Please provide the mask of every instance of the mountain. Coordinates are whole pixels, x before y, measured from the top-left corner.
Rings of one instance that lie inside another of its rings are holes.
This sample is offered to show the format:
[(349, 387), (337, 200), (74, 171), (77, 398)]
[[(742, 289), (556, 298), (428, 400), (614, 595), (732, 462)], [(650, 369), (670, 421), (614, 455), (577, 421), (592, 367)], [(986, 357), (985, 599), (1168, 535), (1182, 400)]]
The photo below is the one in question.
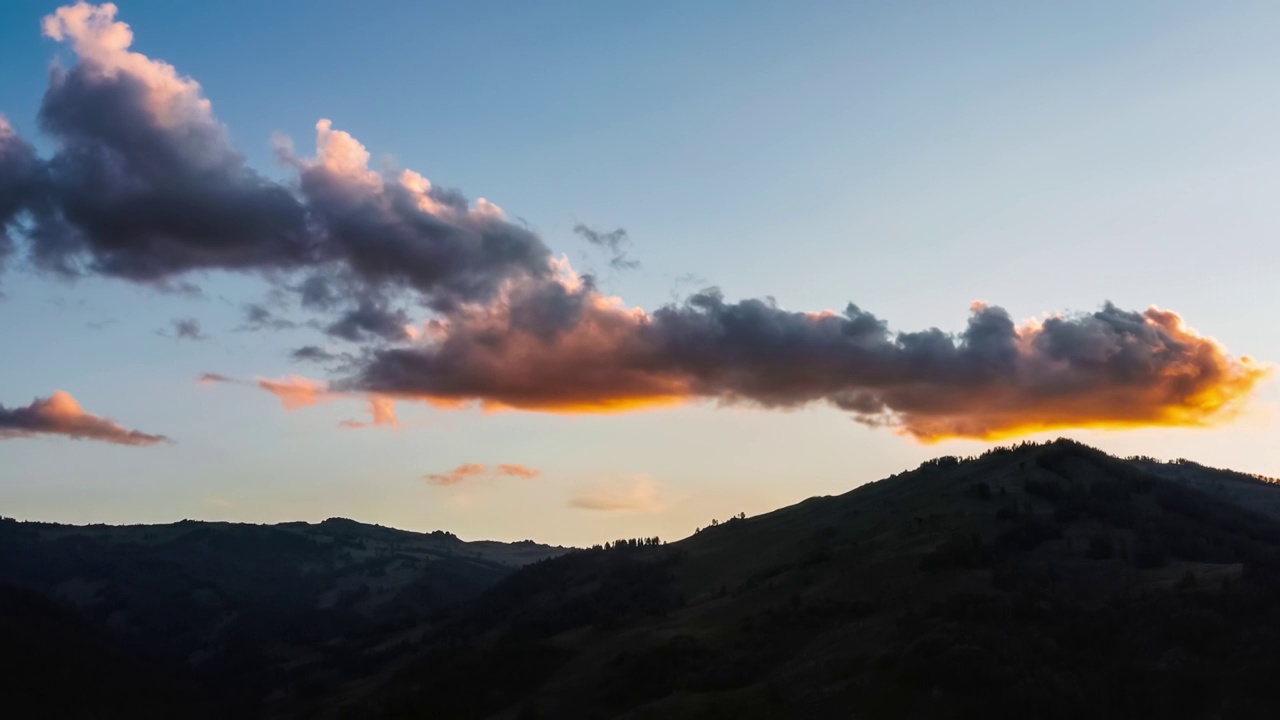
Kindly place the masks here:
[(418, 626), (459, 603), (475, 597), (521, 565), (563, 553), (567, 549), (531, 543), (464, 542), (447, 532), (420, 534), (335, 518), (316, 524), (258, 525), (185, 521), (169, 525), (79, 526), (0, 520), (0, 586), (23, 597), (44, 597), (50, 616), (64, 617), (72, 610), (103, 633), (93, 643), (115, 642), (112, 652), (164, 664), (241, 716), (256, 709), (267, 696), (301, 692), (331, 676), (354, 673), (349, 648), (371, 638), (376, 642), (411, 640)]
[[(33, 696), (58, 717), (124, 717), (183, 716), (294, 718), (856, 718), (1273, 718), (1280, 693), (1280, 483), (1190, 462), (1113, 457), (1070, 440), (993, 449), (975, 458), (942, 457), (839, 496), (814, 498), (764, 515), (718, 522), (677, 543), (631, 539), (577, 552), (537, 545), (464, 543), (442, 532), (422, 536), (343, 520), (264, 526), (195, 523), (117, 528), (0, 523), (0, 583), (23, 589), (0, 589), (0, 653), (14, 678), (13, 704)], [(50, 687), (81, 687), (98, 701), (90, 711), (49, 694)]]
[(1261, 478), (1180, 462), (1114, 458), (1072, 441), (996, 449), (972, 459), (945, 457), (840, 496), (815, 498), (768, 514), (719, 523), (672, 545), (626, 542), (540, 561), (520, 570), (431, 628), (388, 671), (356, 689), (344, 688), (310, 709), (327, 717), (586, 718), (1234, 718), (1273, 717), (1280, 695), (1280, 486)]

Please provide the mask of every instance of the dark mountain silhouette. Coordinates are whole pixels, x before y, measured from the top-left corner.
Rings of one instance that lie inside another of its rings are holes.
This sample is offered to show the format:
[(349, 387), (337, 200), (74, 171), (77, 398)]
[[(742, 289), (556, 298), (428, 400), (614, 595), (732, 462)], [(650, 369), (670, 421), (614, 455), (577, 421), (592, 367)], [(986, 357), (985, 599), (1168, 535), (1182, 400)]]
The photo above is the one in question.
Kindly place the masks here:
[(201, 694), (187, 677), (124, 651), (110, 635), (73, 611), (45, 597), (7, 587), (0, 587), (0, 676), (4, 681), (6, 707), (13, 717), (98, 718), (116, 720), (188, 718), (216, 718), (223, 714), (212, 699)]
[(340, 717), (594, 718), (1135, 718), (1246, 718), (1271, 716), (1280, 704), (1280, 574), (1280, 488), (1262, 479), (1183, 462), (1165, 464), (1142, 458), (1122, 460), (1070, 441), (997, 449), (970, 460), (945, 457), (841, 496), (815, 498), (762, 516), (719, 523), (681, 542), (660, 546), (626, 543), (549, 559), (518, 571), (431, 631), (413, 650), (413, 660), (328, 715)]
[[(476, 547), (446, 535), (415, 535), (343, 521), (266, 527), (186, 523), (155, 528), (66, 528), (9, 523), (0, 532), (5, 582), (19, 582), (82, 608), (84, 633), (110, 634), (147, 659), (185, 653), (204, 689), (235, 703), (227, 717), (430, 718), (1246, 718), (1273, 717), (1280, 695), (1280, 486), (1261, 478), (1189, 463), (1114, 458), (1075, 442), (998, 448), (973, 459), (944, 457), (840, 496), (815, 498), (765, 515), (721, 521), (676, 544), (640, 538), (575, 552), (524, 544)], [(366, 566), (359, 543), (385, 550), (385, 576)], [(154, 666), (136, 664), (126, 674), (140, 687)], [(419, 568), (389, 549), (399, 544), (420, 561)], [(344, 592), (361, 584), (369, 589), (344, 600)]]
[(523, 564), (560, 554), (566, 550), (532, 543), (463, 542), (448, 532), (414, 533), (335, 518), (316, 524), (257, 525), (185, 521), (168, 525), (76, 526), (0, 520), (0, 584), (13, 590), (39, 594), (79, 613), (114, 638), (120, 653), (144, 656), (182, 673), (240, 716), (252, 712), (270, 695), (290, 696), (332, 676), (353, 673), (349, 658), (361, 642), (413, 637), (416, 627), (460, 602), (471, 599)]

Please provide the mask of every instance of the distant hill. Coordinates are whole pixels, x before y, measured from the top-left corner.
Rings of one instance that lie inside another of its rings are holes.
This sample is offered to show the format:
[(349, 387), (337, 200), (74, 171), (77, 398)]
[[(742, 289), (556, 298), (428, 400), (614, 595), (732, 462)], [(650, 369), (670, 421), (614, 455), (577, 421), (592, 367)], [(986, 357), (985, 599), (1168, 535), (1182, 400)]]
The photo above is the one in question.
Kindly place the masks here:
[(1280, 487), (1259, 478), (1193, 464), (1115, 458), (1070, 441), (995, 449), (976, 459), (942, 458), (840, 496), (815, 498), (762, 516), (727, 521), (674, 544), (623, 543), (537, 562), (508, 577), (411, 644), (376, 680), (339, 689), (312, 707), (326, 716), (469, 718), (1274, 718), (1280, 693)]
[(377, 642), (412, 640), (421, 625), (459, 603), (475, 597), (521, 565), (559, 555), (567, 549), (530, 543), (464, 542), (445, 532), (420, 534), (335, 518), (316, 524), (258, 525), (185, 521), (168, 525), (76, 526), (0, 520), (0, 587), (53, 600), (57, 608), (74, 609), (117, 643), (119, 653), (167, 663), (243, 713), (256, 709), (265, 696), (296, 693), (333, 675), (355, 673), (347, 649), (371, 637)]

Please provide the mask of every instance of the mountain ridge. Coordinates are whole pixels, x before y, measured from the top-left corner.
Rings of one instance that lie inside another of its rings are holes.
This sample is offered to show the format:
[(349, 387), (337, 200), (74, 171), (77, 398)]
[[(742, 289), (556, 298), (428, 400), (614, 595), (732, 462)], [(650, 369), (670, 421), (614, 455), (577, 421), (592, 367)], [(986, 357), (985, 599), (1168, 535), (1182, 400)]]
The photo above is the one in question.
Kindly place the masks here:
[(43, 596), (59, 606), (70, 608), (119, 639), (128, 652), (187, 670), (193, 684), (205, 686), (215, 695), (233, 695), (237, 713), (247, 713), (281, 685), (300, 682), (314, 673), (332, 672), (325, 663), (341, 655), (341, 647), (417, 625), (477, 595), (520, 565), (569, 550), (530, 543), (466, 542), (447, 532), (419, 533), (334, 518), (318, 523), (263, 524), (195, 521), (121, 526), (2, 521), (0, 530), (0, 585)]
[(574, 553), (532, 565), (508, 577), (423, 639), (399, 672), (349, 705), (348, 717), (783, 717), (1130, 717), (1160, 713), (1169, 717), (1249, 717), (1278, 701), (1265, 684), (1243, 682), (1280, 669), (1262, 638), (1280, 637), (1280, 618), (1270, 614), (1280, 597), (1273, 568), (1280, 568), (1280, 529), (1274, 511), (1280, 488), (1247, 476), (1186, 464), (1155, 465), (1113, 457), (1072, 440), (996, 448), (968, 460), (945, 456), (840, 495), (814, 498), (762, 515), (720, 523), (678, 542), (656, 547), (626, 545)]
[[(372, 595), (330, 596), (303, 572), (284, 593), (261, 596), (289, 610), (247, 623), (200, 663), (207, 688), (244, 687), (235, 716), (279, 718), (753, 718), (780, 717), (955, 718), (1096, 717), (1263, 718), (1280, 700), (1271, 681), (1280, 665), (1280, 486), (1268, 478), (1179, 461), (1114, 457), (1076, 441), (999, 446), (972, 457), (943, 456), (841, 494), (815, 497), (757, 516), (732, 518), (669, 544), (641, 538), (570, 551), (525, 542), (492, 548), (511, 564), (466, 554), (467, 544), (445, 533), (411, 534), (343, 519), (278, 526), (184, 524), (150, 540), (199, 570), (216, 553), (249, 553), (227, 572), (221, 597), (230, 598), (244, 578), (284, 578), (304, 565), (318, 578), (360, 576)], [(54, 534), (29, 540), (26, 550), (58, 560), (70, 551), (99, 563), (140, 551), (128, 544)], [(125, 578), (125, 600), (146, 601), (139, 591), (176, 571), (162, 561)], [(108, 601), (107, 613), (86, 613), (118, 637), (131, 637)], [(215, 632), (226, 613), (185, 618), (201, 632)], [(250, 562), (263, 542), (273, 543), (282, 566)], [(162, 617), (185, 601), (162, 592), (152, 605)], [(59, 588), (104, 600), (101, 588), (54, 583)], [(16, 523), (0, 523), (0, 543), (14, 549)], [(395, 582), (379, 586), (378, 566)], [(252, 606), (242, 606), (241, 620), (256, 617)], [(0, 582), (13, 573), (0, 561)], [(334, 555), (330, 568), (316, 553)]]

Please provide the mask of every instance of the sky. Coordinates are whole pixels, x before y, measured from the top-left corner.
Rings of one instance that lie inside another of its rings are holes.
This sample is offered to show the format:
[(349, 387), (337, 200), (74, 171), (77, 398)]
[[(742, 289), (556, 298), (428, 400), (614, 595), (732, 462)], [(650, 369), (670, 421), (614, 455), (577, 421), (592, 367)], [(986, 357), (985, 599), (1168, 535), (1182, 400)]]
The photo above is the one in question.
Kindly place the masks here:
[(1280, 52), (1273, 44), (1280, 8), (1265, 2), (1006, 3), (674, 2), (625, 3), (119, 2), (119, 8), (16, 0), (0, 6), (0, 225), (9, 246), (0, 291), (0, 515), (59, 522), (318, 521), (333, 515), (414, 530), (579, 545), (639, 535), (678, 539), (715, 518), (763, 512), (816, 495), (841, 493), (941, 454), (967, 455), (1009, 441), (1070, 436), (1117, 454), (1152, 454), (1280, 477), (1273, 361), (1280, 359), (1279, 301), (1272, 281), (1280, 263), (1280, 136)]

